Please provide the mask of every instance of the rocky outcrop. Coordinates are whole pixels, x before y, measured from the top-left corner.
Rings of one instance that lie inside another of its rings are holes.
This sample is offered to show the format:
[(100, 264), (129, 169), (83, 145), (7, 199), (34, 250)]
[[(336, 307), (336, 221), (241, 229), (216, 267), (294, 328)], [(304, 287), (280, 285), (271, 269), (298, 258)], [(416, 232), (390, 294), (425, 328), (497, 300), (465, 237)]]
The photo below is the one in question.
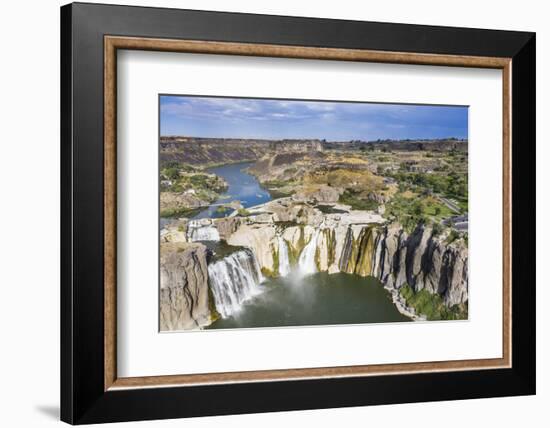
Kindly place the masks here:
[(188, 241), (187, 236), (188, 220), (184, 218), (178, 219), (165, 226), (160, 232), (160, 239), (161, 243), (170, 242), (180, 242), (184, 243)]
[(384, 204), (389, 201), (389, 196), (381, 193), (375, 192), (370, 192), (367, 197), (368, 197), (368, 199), (378, 203), (379, 204)]
[(320, 184), (322, 185), (312, 186), (308, 188), (304, 188), (299, 191), (293, 195), (293, 199), (299, 201), (310, 201), (313, 203), (335, 203), (339, 200), (340, 196), (343, 192), (343, 189), (338, 187), (333, 187), (326, 185)]
[(245, 223), (246, 220), (241, 217), (226, 217), (222, 218), (214, 219), (214, 224), (218, 231), (221, 240), (226, 240), (234, 233), (235, 233), (240, 226)]
[(160, 254), (160, 331), (200, 328), (211, 323), (210, 297), (208, 285), (207, 250), (204, 245), (196, 243), (180, 243), (169, 242), (161, 243)]
[(287, 152), (296, 153), (304, 152), (321, 151), (323, 150), (323, 146), (321, 140), (311, 139), (284, 139), (270, 142), (270, 149), (278, 153), (283, 153)]
[(424, 289), (433, 294), (438, 293), (448, 307), (468, 301), (468, 252), (467, 247), (463, 241), (459, 240), (452, 243), (447, 243), (444, 236), (434, 236), (431, 228), (420, 225), (412, 234), (408, 235), (397, 225), (391, 225), (381, 230), (376, 234), (373, 258), (372, 275), (380, 279), (386, 287), (398, 289), (407, 283), (416, 291)]
[(208, 203), (202, 200), (193, 194), (188, 193), (165, 192), (160, 192), (160, 210), (162, 216), (166, 216), (171, 215), (171, 213), (183, 212), (187, 210), (203, 207), (208, 205)]
[(244, 224), (234, 233), (227, 239), (227, 244), (235, 246), (244, 246), (252, 249), (264, 275), (275, 276), (278, 270), (277, 255), (278, 244), (276, 238), (277, 231), (274, 224)]
[(286, 198), (269, 203), (265, 208), (272, 216), (272, 221), (277, 222), (289, 222), (307, 225), (311, 225), (315, 226), (321, 223), (323, 216), (321, 212), (310, 205), (301, 202), (297, 203), (290, 199)]

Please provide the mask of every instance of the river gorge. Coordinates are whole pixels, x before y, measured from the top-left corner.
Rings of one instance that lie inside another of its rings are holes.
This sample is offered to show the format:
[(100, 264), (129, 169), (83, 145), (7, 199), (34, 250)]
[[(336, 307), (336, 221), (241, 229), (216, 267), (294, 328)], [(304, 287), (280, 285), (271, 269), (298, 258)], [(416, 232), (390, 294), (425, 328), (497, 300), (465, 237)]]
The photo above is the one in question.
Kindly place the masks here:
[[(313, 197), (294, 195), (274, 199), (247, 170), (251, 163), (218, 166), (214, 173), (225, 179), (228, 186), (218, 201), (187, 218), (161, 219), (160, 284), (160, 327), (162, 331), (173, 330), (266, 327), (360, 323), (400, 322), (427, 318), (408, 306), (399, 289), (409, 287), (416, 292), (424, 290), (440, 299), (447, 308), (468, 303), (467, 247), (458, 242), (449, 242), (429, 225), (420, 224), (409, 233), (398, 223), (390, 223), (375, 211), (354, 209), (333, 199), (334, 188), (324, 188)], [(236, 200), (242, 208), (220, 211), (214, 206), (229, 200)]]

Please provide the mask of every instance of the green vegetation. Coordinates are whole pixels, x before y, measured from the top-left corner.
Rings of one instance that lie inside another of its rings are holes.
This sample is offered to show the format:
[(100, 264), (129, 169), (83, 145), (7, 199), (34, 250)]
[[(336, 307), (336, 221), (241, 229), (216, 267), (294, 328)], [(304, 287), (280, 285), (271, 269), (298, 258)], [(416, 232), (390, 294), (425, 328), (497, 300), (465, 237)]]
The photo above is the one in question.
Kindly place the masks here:
[(437, 236), (441, 234), (445, 229), (445, 227), (440, 223), (436, 223), (438, 222), (432, 224), (432, 232), (433, 236)]
[(426, 189), (432, 192), (444, 195), (451, 198), (455, 198), (459, 200), (467, 201), (468, 195), (468, 180), (467, 172), (461, 173), (454, 171), (448, 174), (443, 174), (416, 172), (405, 172), (407, 165), (401, 164), (399, 172), (391, 174), (392, 178), (401, 183), (408, 184), (410, 189)]
[(161, 195), (161, 217), (188, 217), (197, 212), (197, 206), (212, 202), (219, 198), (221, 193), (227, 189), (227, 184), (224, 179), (214, 174), (207, 173), (189, 165), (181, 164), (174, 162), (170, 162), (161, 169), (160, 180), (160, 190), (161, 194), (173, 194), (171, 197), (167, 197), (164, 201)]
[(198, 213), (200, 209), (196, 208), (183, 208), (179, 209), (173, 208), (175, 209), (165, 209), (160, 211), (160, 217), (168, 218), (173, 217), (191, 217)]
[[(195, 168), (182, 164), (176, 164), (172, 163), (161, 170), (161, 191), (167, 191), (179, 193), (189, 190), (193, 190), (197, 194), (202, 192), (202, 196), (208, 197), (206, 200), (215, 200), (219, 193), (223, 192), (228, 186), (223, 179), (213, 174), (204, 173), (199, 171)], [(168, 183), (163, 181), (169, 181)]]
[(347, 189), (339, 196), (339, 203), (351, 206), (352, 209), (357, 210), (376, 210), (379, 205), (376, 201), (366, 198), (362, 197), (361, 193), (355, 191), (351, 189)]
[(262, 275), (267, 278), (276, 278), (278, 275), (274, 273), (275, 272), (271, 270), (264, 267), (262, 267), (261, 270)]
[(251, 215), (251, 212), (248, 210), (244, 208), (239, 208), (237, 212), (238, 212), (238, 215), (242, 217), (246, 217)]
[(164, 170), (173, 169), (174, 169), (178, 171), (187, 172), (197, 172), (201, 170), (189, 164), (188, 164), (176, 162), (177, 161), (171, 161), (173, 162), (168, 162), (162, 165), (162, 167), (161, 174)]
[(431, 223), (436, 224), (443, 218), (449, 217), (454, 213), (445, 205), (441, 203), (435, 198), (431, 196), (420, 196), (408, 191), (397, 193), (394, 197), (386, 206), (385, 216), (402, 224), (405, 230), (410, 233), (414, 230), (419, 223), (427, 224)]
[(162, 173), (168, 179), (174, 180), (175, 179), (179, 178), (179, 169), (176, 167), (167, 167), (169, 168), (165, 168)]
[(451, 230), (446, 240), (447, 243), (449, 244), (460, 238), (460, 233), (455, 230), (456, 229), (451, 229)]
[(269, 188), (277, 188), (286, 186), (290, 184), (291, 184), (291, 182), (283, 180), (271, 180), (267, 181), (261, 182), (263, 183), (261, 184)]
[(272, 199), (276, 199), (280, 198), (287, 197), (293, 194), (294, 192), (290, 190), (286, 190), (281, 188), (282, 189), (267, 189), (272, 198)]
[(223, 214), (227, 213), (227, 212), (232, 210), (231, 208), (223, 205), (216, 207), (216, 213), (219, 214)]
[(455, 305), (451, 307), (447, 307), (444, 303), (441, 297), (437, 294), (432, 294), (425, 289), (415, 292), (412, 287), (407, 284), (400, 288), (400, 295), (405, 299), (407, 306), (414, 308), (417, 313), (425, 315), (428, 320), (453, 320), (468, 319), (468, 311), (467, 304), (459, 305)]
[(273, 276), (279, 276), (280, 258), (279, 250), (277, 247), (273, 252)]
[[(266, 189), (270, 194), (273, 199), (281, 198), (282, 197), (286, 197), (290, 195), (294, 192), (293, 186), (297, 184), (295, 181), (289, 180), (288, 181), (282, 180), (268, 180), (261, 183), (262, 187)], [(290, 168), (284, 171), (288, 171)]]
[[(304, 226), (302, 225), (296, 225), (299, 227), (300, 233), (298, 240), (294, 246), (288, 244), (288, 249), (289, 261), (292, 266), (296, 265), (298, 262), (300, 254), (306, 244)], [(283, 222), (278, 224), (284, 224)]]
[(211, 288), (208, 285), (208, 305), (210, 313), (210, 320), (212, 323), (216, 321), (221, 318), (221, 316), (217, 310), (215, 303), (215, 299)]
[(466, 196), (466, 198), (462, 198), (458, 197), (455, 196), (454, 198), (456, 201), (462, 212), (464, 213), (468, 212), (468, 200)]

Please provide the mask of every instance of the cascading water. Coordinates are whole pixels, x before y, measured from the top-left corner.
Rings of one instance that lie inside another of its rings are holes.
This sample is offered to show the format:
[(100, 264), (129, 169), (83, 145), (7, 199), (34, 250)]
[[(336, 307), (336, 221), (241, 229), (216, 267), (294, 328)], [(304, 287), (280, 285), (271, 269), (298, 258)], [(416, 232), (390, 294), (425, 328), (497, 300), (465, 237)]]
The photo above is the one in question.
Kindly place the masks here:
[(286, 243), (282, 236), (278, 235), (277, 237), (278, 245), (278, 250), (279, 272), (279, 276), (283, 277), (287, 276), (290, 272), (290, 264), (287, 244)]
[(212, 292), (216, 309), (222, 318), (226, 318), (240, 310), (242, 303), (259, 293), (258, 286), (263, 279), (258, 262), (252, 250), (248, 249), (242, 249), (208, 266), (208, 270), (209, 282)]
[(312, 274), (317, 272), (317, 267), (315, 261), (315, 256), (317, 249), (317, 243), (320, 232), (320, 227), (313, 232), (313, 233), (307, 245), (303, 249), (301, 253), (299, 258), (298, 263), (299, 272), (303, 275)]
[(212, 223), (211, 221), (206, 222), (203, 220), (190, 220), (188, 226), (187, 234), (188, 240), (192, 242), (199, 241), (219, 241), (220, 237), (219, 233), (217, 229)]

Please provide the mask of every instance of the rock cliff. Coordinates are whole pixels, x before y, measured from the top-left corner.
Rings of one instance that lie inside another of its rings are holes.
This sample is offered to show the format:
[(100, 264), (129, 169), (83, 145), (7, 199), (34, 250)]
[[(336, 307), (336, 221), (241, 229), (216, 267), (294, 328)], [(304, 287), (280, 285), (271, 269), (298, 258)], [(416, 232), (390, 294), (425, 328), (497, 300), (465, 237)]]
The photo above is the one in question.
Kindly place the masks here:
[(203, 165), (211, 163), (227, 163), (258, 160), (267, 155), (272, 156), (277, 154), (300, 153), (324, 150), (321, 140), (272, 140), (250, 139), (214, 138), (205, 138), (178, 136), (162, 136), (160, 140), (160, 160), (161, 166), (174, 162), (185, 163), (193, 165)]
[(408, 283), (416, 292), (425, 289), (432, 294), (439, 294), (447, 306), (465, 303), (468, 299), (468, 250), (464, 242), (460, 240), (451, 243), (447, 243), (444, 236), (435, 236), (431, 228), (420, 225), (408, 236), (399, 225), (391, 225), (372, 232), (374, 242), (373, 247), (371, 274), (379, 279), (386, 287), (398, 289)]
[(258, 225), (252, 224), (245, 224), (239, 228), (231, 235), (227, 241), (228, 245), (248, 247), (252, 249), (258, 261), (263, 274), (269, 276), (276, 276), (278, 271), (277, 252), (278, 244), (276, 241), (276, 229), (274, 224), (262, 224)]
[(211, 323), (210, 299), (208, 285), (207, 250), (204, 245), (196, 243), (167, 242), (161, 243), (160, 260), (160, 331), (191, 329), (201, 327)]

